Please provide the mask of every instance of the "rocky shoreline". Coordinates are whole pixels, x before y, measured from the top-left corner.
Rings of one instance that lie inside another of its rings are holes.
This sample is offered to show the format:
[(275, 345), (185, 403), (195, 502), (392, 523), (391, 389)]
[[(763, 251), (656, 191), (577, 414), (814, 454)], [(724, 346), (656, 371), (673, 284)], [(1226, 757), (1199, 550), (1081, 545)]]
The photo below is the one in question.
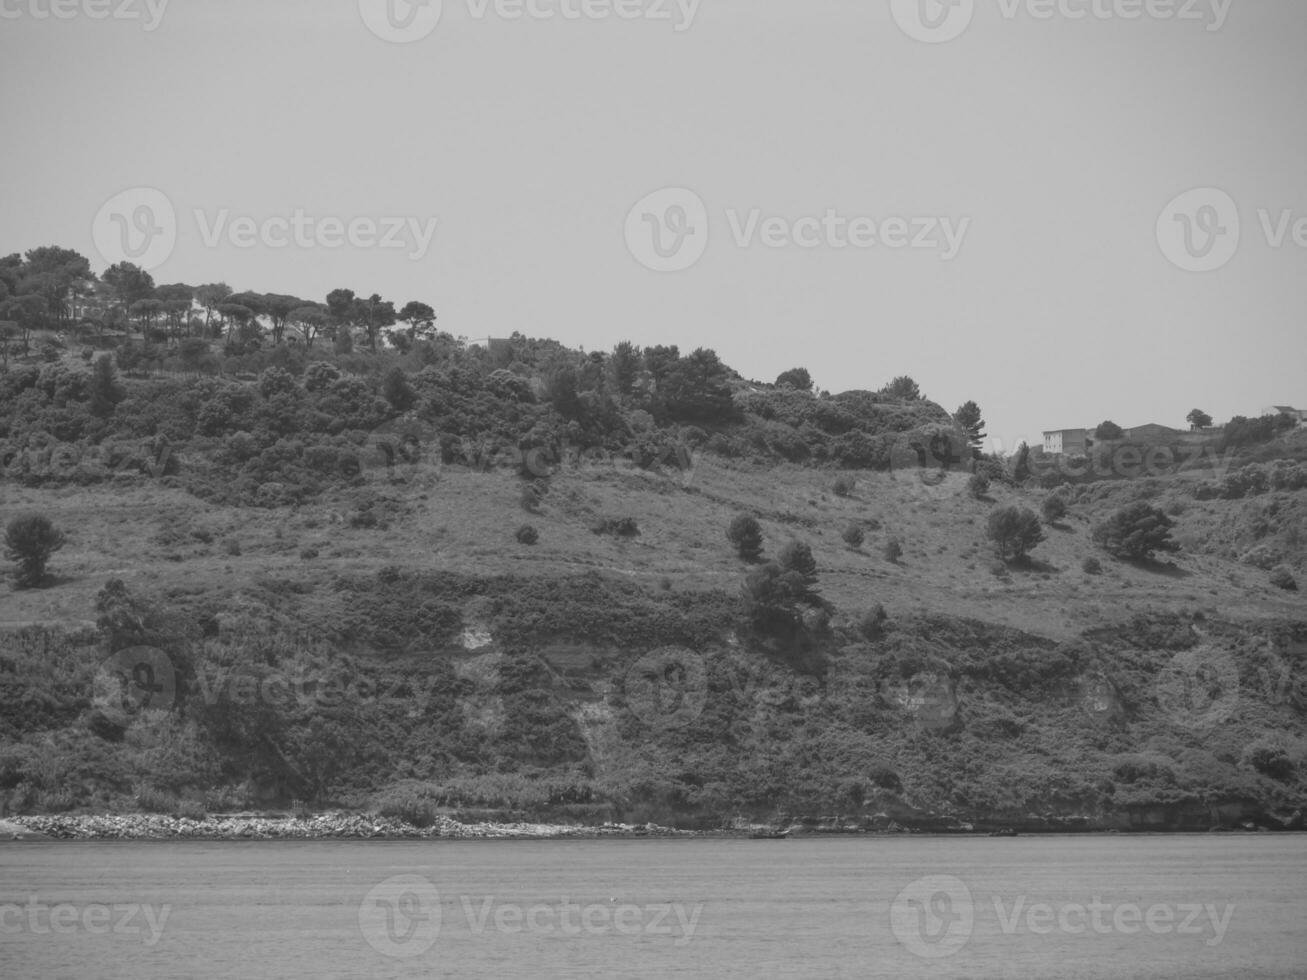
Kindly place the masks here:
[(652, 825), (607, 824), (587, 826), (523, 823), (463, 823), (442, 815), (431, 827), (418, 827), (394, 818), (348, 813), (326, 813), (303, 818), (250, 815), (215, 816), (196, 819), (153, 814), (16, 816), (0, 823), (0, 840), (113, 840), (134, 841), (159, 840), (408, 840), (455, 839), (533, 839), (631, 837), (696, 837), (696, 833)]

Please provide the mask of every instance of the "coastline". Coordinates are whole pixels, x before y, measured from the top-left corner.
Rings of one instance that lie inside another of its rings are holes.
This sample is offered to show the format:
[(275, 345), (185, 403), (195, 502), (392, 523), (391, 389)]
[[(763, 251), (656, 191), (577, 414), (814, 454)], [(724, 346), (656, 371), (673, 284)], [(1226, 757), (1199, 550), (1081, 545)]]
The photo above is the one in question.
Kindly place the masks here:
[(687, 830), (652, 824), (607, 823), (592, 825), (521, 822), (463, 822), (440, 815), (430, 827), (419, 827), (396, 818), (344, 812), (328, 812), (303, 818), (283, 815), (238, 814), (212, 816), (198, 819), (152, 814), (14, 816), (0, 820), (0, 843), (15, 841), (125, 841), (353, 841), (488, 840), (697, 839), (769, 839), (850, 836), (896, 837), (905, 835), (1003, 838), (1023, 836), (1094, 836), (1124, 834), (1267, 833), (1303, 832), (1301, 827), (1270, 828), (1250, 824), (1236, 827), (1188, 828), (1095, 828), (985, 829), (973, 827), (923, 828), (898, 825), (874, 829), (863, 826), (807, 826), (797, 822), (784, 828), (745, 825), (716, 829)]
[(398, 840), (473, 839), (518, 840), (673, 837), (710, 836), (705, 832), (679, 830), (651, 824), (607, 824), (591, 826), (533, 823), (464, 823), (441, 815), (430, 827), (418, 827), (396, 818), (337, 812), (303, 818), (241, 814), (194, 819), (154, 814), (14, 816), (0, 822), (0, 840), (107, 841), (180, 841)]

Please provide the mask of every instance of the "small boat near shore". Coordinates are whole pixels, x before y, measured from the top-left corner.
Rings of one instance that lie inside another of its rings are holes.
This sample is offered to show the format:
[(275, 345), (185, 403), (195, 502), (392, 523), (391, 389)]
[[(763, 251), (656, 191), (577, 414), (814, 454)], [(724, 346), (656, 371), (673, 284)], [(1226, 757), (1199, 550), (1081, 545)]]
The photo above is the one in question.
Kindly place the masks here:
[(771, 840), (784, 839), (788, 838), (790, 832), (786, 830), (774, 828), (760, 828), (749, 832), (750, 839), (762, 839)]

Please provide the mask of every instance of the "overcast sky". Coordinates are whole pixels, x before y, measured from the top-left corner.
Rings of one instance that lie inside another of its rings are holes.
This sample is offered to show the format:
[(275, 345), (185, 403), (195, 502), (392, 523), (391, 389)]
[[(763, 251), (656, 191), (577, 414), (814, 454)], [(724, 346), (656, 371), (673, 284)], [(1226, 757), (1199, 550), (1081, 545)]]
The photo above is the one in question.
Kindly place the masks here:
[[(52, 0), (67, 18), (49, 17), (51, 0), (0, 0), (1, 254), (56, 243), (86, 253), (97, 271), (151, 230), (155, 281), (211, 282), (320, 299), (337, 286), (435, 306), (442, 330), (473, 338), (521, 332), (600, 350), (621, 340), (711, 347), (745, 375), (763, 380), (803, 364), (823, 389), (875, 388), (906, 372), (949, 409), (973, 397), (1006, 447), (1045, 428), (1116, 422), (1181, 424), (1194, 406), (1223, 419), (1278, 403), (1307, 404), (1307, 223), (1307, 138), (1307, 5), (1300, 0), (1000, 0), (952, 0), (714, 0), (588, 0), (591, 15), (622, 3), (633, 19), (511, 17), (513, 5), (457, 0), (417, 8), (387, 0), (170, 0)], [(141, 211), (140, 187), (159, 190), (175, 215)], [(587, 12), (581, 0), (535, 0), (543, 13)], [(332, 219), (355, 223), (354, 243), (338, 246)], [(378, 246), (398, 218), (400, 248)]]

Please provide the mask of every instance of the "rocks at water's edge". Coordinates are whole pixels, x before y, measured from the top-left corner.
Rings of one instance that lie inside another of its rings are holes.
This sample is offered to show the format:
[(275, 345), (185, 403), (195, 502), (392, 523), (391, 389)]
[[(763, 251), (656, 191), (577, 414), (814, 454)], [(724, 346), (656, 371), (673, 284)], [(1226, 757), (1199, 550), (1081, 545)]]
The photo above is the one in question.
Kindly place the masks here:
[(521, 823), (507, 824), (466, 824), (441, 816), (432, 827), (420, 828), (393, 818), (344, 813), (330, 813), (304, 818), (244, 816), (208, 817), (199, 820), (153, 814), (123, 815), (61, 815), (12, 817), (14, 837), (9, 839), (0, 826), (0, 839), (115, 840), (204, 840), (439, 839), (522, 839), (669, 836), (687, 836), (691, 833), (652, 825), (607, 824), (595, 827)]

